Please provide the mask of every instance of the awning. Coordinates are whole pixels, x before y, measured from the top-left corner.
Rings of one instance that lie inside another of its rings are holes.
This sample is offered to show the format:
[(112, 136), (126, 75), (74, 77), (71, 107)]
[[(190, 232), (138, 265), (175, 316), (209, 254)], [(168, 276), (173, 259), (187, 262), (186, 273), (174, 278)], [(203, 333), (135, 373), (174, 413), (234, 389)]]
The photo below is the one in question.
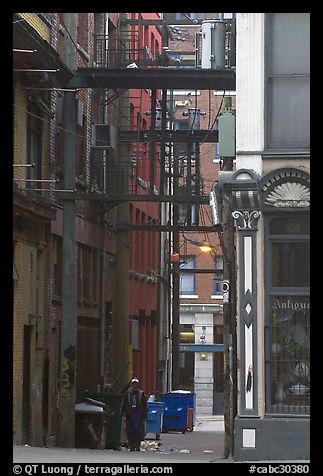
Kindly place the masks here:
[(224, 345), (222, 344), (195, 344), (191, 343), (193, 344), (180, 344), (180, 349), (178, 349), (182, 352), (223, 352), (224, 350)]

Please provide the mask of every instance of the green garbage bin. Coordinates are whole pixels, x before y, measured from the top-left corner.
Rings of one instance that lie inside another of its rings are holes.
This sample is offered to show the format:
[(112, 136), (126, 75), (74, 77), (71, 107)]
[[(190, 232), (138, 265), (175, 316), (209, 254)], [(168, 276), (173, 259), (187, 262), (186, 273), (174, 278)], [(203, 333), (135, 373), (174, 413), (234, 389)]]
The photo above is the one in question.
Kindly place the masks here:
[(121, 445), (121, 406), (123, 397), (123, 393), (116, 393), (109, 391), (100, 391), (102, 392), (86, 390), (83, 396), (104, 402), (108, 406), (109, 410), (109, 419), (106, 437), (106, 448), (113, 448), (117, 447)]
[(106, 436), (109, 418), (109, 414), (102, 406), (92, 403), (84, 402), (75, 405), (75, 448), (81, 448), (104, 449), (106, 445)]

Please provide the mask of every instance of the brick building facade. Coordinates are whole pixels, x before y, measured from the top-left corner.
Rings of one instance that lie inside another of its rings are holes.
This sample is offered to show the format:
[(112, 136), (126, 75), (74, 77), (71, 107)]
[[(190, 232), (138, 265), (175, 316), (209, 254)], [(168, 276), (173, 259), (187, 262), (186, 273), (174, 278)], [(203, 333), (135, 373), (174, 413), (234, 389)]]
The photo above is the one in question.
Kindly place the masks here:
[[(109, 35), (110, 47), (117, 45), (120, 32), (119, 13), (75, 13), (75, 31), (67, 30), (65, 13), (16, 13), (14, 17), (14, 220), (13, 239), (14, 243), (13, 362), (13, 391), (14, 403), (13, 420), (14, 442), (35, 445), (56, 445), (59, 421), (60, 373), (62, 364), (60, 354), (62, 310), (63, 222), (64, 203), (59, 199), (56, 190), (64, 190), (64, 140), (66, 135), (63, 104), (64, 89), (73, 72), (65, 65), (65, 44), (67, 38), (73, 39), (76, 56), (75, 69), (99, 64), (102, 40)], [(77, 331), (75, 401), (82, 401), (84, 390), (100, 388), (117, 380), (115, 352), (115, 329), (118, 324), (116, 299), (118, 258), (115, 228), (117, 217), (116, 207), (106, 207), (98, 201), (76, 200), (75, 230), (77, 283)], [(90, 192), (116, 190), (117, 166), (120, 156), (114, 148), (103, 151), (92, 147), (92, 124), (111, 124), (117, 127), (124, 116), (129, 123), (131, 112), (130, 104), (121, 100), (115, 90), (94, 88), (76, 90), (76, 135), (75, 145), (76, 163), (75, 192)], [(149, 394), (156, 390), (156, 359), (150, 357), (156, 355), (157, 283), (152, 277), (152, 270), (157, 269), (158, 253), (158, 240), (148, 233), (146, 237), (134, 236), (132, 249), (133, 271), (123, 275), (123, 279), (129, 280), (130, 289), (127, 327), (131, 328), (133, 319), (138, 322), (140, 349), (129, 346), (129, 360), (126, 371), (126, 382), (134, 372), (141, 378), (144, 390)], [(127, 204), (142, 221), (158, 220), (158, 207), (149, 204), (140, 206)], [(143, 102), (130, 98), (139, 94), (128, 91), (128, 96), (149, 126), (149, 119), (142, 114), (149, 108), (150, 96), (145, 90)], [(158, 31), (152, 27), (151, 41), (156, 52), (160, 45)], [(142, 151), (138, 157), (143, 166), (138, 176), (143, 182), (147, 158)], [(144, 273), (144, 282), (137, 280), (134, 273)], [(38, 74), (20, 70), (41, 70)], [(138, 254), (144, 259), (138, 263)], [(114, 389), (120, 391), (120, 383)], [(150, 252), (145, 255), (147, 245)]]

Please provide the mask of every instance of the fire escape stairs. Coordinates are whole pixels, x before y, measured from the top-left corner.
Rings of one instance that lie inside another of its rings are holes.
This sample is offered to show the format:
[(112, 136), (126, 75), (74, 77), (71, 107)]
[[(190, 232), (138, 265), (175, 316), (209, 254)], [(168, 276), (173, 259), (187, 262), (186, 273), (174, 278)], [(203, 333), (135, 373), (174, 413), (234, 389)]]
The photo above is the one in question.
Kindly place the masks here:
[[(104, 58), (104, 62), (99, 62), (95, 67), (79, 68), (74, 72), (73, 78), (68, 81), (68, 87), (85, 88), (102, 88), (116, 91), (108, 97), (105, 104), (109, 104), (119, 97), (129, 89), (147, 89), (154, 90), (181, 89), (185, 90), (208, 89), (235, 90), (235, 71), (229, 68), (212, 70), (190, 67), (178, 67), (178, 63), (174, 62), (169, 55), (168, 47), (163, 47), (163, 52), (154, 59), (150, 51), (145, 48), (130, 48), (130, 38), (119, 42), (119, 49), (100, 51), (100, 58)], [(57, 194), (58, 199), (101, 200), (108, 207), (127, 201), (165, 202), (199, 204), (209, 204), (209, 196), (201, 193), (202, 186), (197, 186), (196, 191), (185, 196), (160, 194), (149, 190), (145, 193), (137, 194), (130, 193), (121, 195), (115, 192), (103, 194), (102, 192), (75, 192), (69, 195), (63, 192)], [(153, 125), (150, 130), (123, 130), (117, 132), (117, 139), (118, 143), (127, 142), (159, 142), (163, 148), (168, 143), (184, 142), (193, 144), (209, 142), (218, 142), (218, 131), (197, 129), (189, 131), (185, 130), (167, 130), (164, 123), (162, 128), (157, 130)], [(156, 20), (156, 24), (161, 23), (161, 28), (163, 45), (167, 44), (172, 33), (165, 21)], [(197, 231), (204, 230), (205, 227), (197, 225), (189, 227)], [(155, 225), (161, 232), (163, 227), (167, 230), (171, 227), (164, 225)], [(106, 38), (100, 38), (102, 46), (107, 44)], [(156, 108), (152, 107), (150, 115), (156, 114)], [(167, 174), (171, 173), (164, 168), (163, 173)], [(196, 180), (202, 183), (200, 175)], [(161, 111), (163, 106), (160, 100)], [(191, 180), (186, 177), (186, 181)]]

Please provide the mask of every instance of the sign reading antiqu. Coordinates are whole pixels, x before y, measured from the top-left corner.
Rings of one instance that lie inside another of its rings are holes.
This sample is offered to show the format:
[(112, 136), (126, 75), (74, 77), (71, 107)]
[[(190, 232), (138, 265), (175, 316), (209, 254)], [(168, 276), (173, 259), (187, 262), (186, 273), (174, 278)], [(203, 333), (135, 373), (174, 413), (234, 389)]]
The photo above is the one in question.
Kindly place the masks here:
[(308, 299), (309, 298), (304, 298), (304, 300), (300, 300), (296, 301), (292, 300), (292, 298), (288, 298), (284, 297), (285, 298), (277, 299), (277, 298), (273, 301), (272, 308), (273, 309), (288, 309), (295, 310), (310, 309), (310, 303)]

